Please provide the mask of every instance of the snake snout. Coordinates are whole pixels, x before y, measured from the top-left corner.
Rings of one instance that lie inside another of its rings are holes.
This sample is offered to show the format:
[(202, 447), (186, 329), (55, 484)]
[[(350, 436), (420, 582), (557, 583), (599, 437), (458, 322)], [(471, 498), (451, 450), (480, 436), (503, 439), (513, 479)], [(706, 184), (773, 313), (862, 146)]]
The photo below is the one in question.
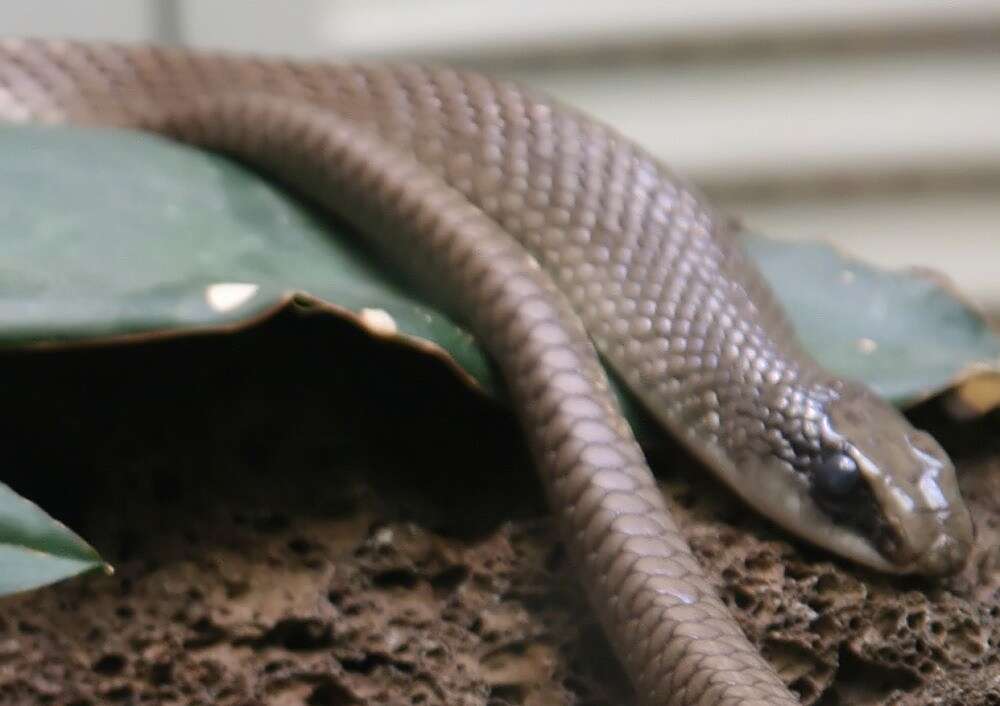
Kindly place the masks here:
[(975, 528), (970, 514), (964, 504), (951, 505), (947, 510), (934, 513), (926, 513), (925, 517), (933, 517), (936, 530), (925, 544), (925, 549), (916, 556), (913, 565), (915, 571), (926, 576), (947, 576), (956, 574), (963, 570), (968, 563), (975, 541)]
[(921, 574), (932, 576), (946, 576), (955, 574), (961, 571), (967, 563), (972, 550), (972, 541), (964, 538), (960, 538), (947, 534), (942, 534), (937, 537), (928, 550), (918, 561), (918, 569)]

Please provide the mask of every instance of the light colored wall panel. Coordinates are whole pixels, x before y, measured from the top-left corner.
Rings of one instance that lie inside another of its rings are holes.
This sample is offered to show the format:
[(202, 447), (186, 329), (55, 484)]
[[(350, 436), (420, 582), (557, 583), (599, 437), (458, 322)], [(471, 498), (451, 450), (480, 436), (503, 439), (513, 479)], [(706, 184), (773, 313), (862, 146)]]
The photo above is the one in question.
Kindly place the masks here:
[[(884, 171), (918, 171), (929, 165), (1000, 162), (1000, 132), (993, 127), (1000, 112), (1000, 51), (985, 49), (814, 57), (806, 56), (753, 60), (743, 57), (672, 65), (665, 62), (595, 64), (524, 68), (513, 76), (549, 91), (610, 121), (694, 178), (706, 182), (768, 179), (768, 175), (863, 172), (876, 163)], [(311, 55), (350, 55), (376, 45), (350, 40), (353, 26), (376, 37), (387, 54), (403, 48), (421, 49), (405, 38), (416, 35), (431, 40), (461, 26), (471, 42), (481, 34), (529, 37), (541, 27), (573, 37), (586, 26), (620, 37), (648, 26), (689, 38), (711, 31), (795, 29), (885, 24), (898, 28), (946, 21), (1000, 20), (1000, 3), (972, 0), (944, 3), (915, 0), (857, 4), (818, 0), (777, 6), (737, 0), (717, 0), (680, 10), (675, 4), (634, 0), (626, 12), (609, 12), (609, 2), (488, 3), (451, 0), (305, 0), (293, 6), (263, 5), (234, 9), (242, 0), (189, 1), (183, 4), (185, 37), (194, 44)], [(345, 41), (328, 41), (329, 27), (337, 27)]]
[(321, 28), (331, 40), (332, 44), (351, 54), (455, 54), (510, 53), (520, 56), (529, 51), (566, 47), (577, 50), (598, 45), (657, 42), (663, 44), (789, 36), (833, 34), (844, 35), (882, 31), (900, 33), (979, 25), (985, 22), (1000, 22), (1000, 4), (992, 0), (879, 0), (875, 2), (845, 2), (841, 0), (799, 0), (795, 2), (761, 2), (757, 0), (703, 0), (697, 3), (656, 0), (508, 0), (501, 2), (458, 0), (422, 0), (414, 3), (395, 0), (331, 0)]
[(182, 20), (181, 30), (186, 43), (196, 46), (280, 54), (291, 56), (345, 56), (344, 52), (331, 41), (326, 28), (333, 4), (332, 0), (296, 0), (292, 2), (251, 2), (247, 0), (177, 0)]
[(342, 56), (422, 55), (473, 57), (486, 54), (506, 53), (521, 57), (532, 52), (566, 48), (580, 51), (602, 45), (697, 43), (808, 35), (850, 36), (875, 31), (899, 34), (961, 28), (978, 28), (990, 23), (1000, 24), (1000, 4), (993, 0), (881, 0), (872, 3), (837, 0), (800, 0), (796, 2), (762, 3), (757, 0), (706, 0), (696, 3), (673, 3), (660, 0), (508, 0), (501, 2), (478, 0), (297, 0), (293, 3), (251, 3), (246, 0), (179, 0), (186, 22), (186, 37), (195, 44), (257, 49), (295, 54), (331, 53)]
[(4, 0), (0, 5), (0, 36), (71, 37), (85, 39), (106, 39), (124, 41), (143, 41), (155, 37), (153, 3), (146, 0), (102, 0), (98, 2), (88, 2), (84, 0)]
[(669, 67), (658, 63), (635, 67), (563, 68), (524, 70), (516, 76), (604, 118), (695, 179), (704, 183), (767, 179), (769, 175), (863, 172), (868, 168), (918, 170), (926, 165), (1000, 162), (1000, 51), (954, 51), (866, 55), (831, 59), (799, 57), (782, 60), (698, 63)]

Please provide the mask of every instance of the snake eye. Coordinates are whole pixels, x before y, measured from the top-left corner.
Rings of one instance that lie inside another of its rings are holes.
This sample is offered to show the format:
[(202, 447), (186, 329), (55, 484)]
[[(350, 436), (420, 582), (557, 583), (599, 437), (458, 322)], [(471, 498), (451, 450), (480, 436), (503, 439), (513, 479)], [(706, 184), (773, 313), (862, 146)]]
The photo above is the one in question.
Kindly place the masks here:
[(828, 456), (815, 468), (814, 481), (816, 489), (821, 495), (834, 498), (842, 497), (854, 489), (860, 477), (860, 473), (856, 462), (844, 453), (835, 453)]

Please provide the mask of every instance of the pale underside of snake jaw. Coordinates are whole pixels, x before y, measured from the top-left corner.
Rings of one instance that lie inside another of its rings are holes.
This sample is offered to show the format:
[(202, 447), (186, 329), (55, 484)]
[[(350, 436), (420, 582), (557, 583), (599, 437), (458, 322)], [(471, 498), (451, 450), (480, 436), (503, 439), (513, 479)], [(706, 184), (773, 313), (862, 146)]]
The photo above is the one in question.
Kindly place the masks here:
[(0, 43), (0, 119), (112, 125), (147, 129), (235, 155), (264, 170), (358, 226), (374, 247), (451, 306), (481, 337), (505, 374), (553, 506), (593, 604), (645, 704), (794, 704), (780, 680), (752, 648), (709, 584), (669, 515), (645, 462), (608, 389), (594, 346), (654, 413), (743, 497), (781, 524), (823, 546), (884, 570), (948, 573), (963, 562), (973, 532), (944, 453), (873, 396), (824, 372), (801, 349), (767, 287), (704, 199), (637, 146), (606, 127), (515, 85), (474, 74), (413, 66), (353, 67), (294, 63), (94, 44), (12, 41)]

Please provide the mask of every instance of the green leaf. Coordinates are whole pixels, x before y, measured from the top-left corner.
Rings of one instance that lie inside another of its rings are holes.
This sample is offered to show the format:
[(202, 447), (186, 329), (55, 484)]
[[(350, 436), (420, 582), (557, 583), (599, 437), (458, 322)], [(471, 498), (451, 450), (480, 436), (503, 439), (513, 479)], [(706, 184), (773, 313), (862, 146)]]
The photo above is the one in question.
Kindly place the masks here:
[(862, 380), (884, 397), (902, 406), (918, 402), (963, 381), (966, 377), (1000, 369), (1000, 340), (982, 316), (961, 299), (940, 276), (916, 271), (888, 272), (846, 256), (830, 246), (820, 243), (793, 244), (748, 234), (743, 243), (782, 301), (804, 345), (826, 367), (846, 377)]
[(291, 304), (316, 305), (355, 319), (374, 333), (387, 334), (390, 324), (409, 342), (457, 361), (459, 371), (486, 387), (492, 386), (491, 367), (472, 336), (373, 264), (344, 226), (330, 224), (268, 181), (225, 158), (148, 135), (113, 130), (5, 126), (0, 133), (0, 345), (57, 345), (83, 340), (107, 340), (218, 329), (253, 323)]
[(52, 518), (34, 504), (16, 494), (6, 485), (0, 484), (0, 596), (27, 590), (106, 566), (94, 549), (66, 527)]

